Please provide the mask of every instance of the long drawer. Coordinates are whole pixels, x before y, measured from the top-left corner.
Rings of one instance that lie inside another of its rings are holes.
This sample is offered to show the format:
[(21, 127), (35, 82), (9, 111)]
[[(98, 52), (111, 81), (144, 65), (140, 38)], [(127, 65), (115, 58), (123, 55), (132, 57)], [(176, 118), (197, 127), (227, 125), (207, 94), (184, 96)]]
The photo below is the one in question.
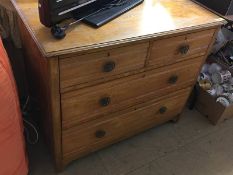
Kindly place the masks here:
[(133, 105), (147, 101), (188, 86), (192, 85), (196, 79), (197, 74), (201, 64), (203, 57), (200, 57), (188, 62), (184, 62), (170, 66), (146, 72), (99, 85), (70, 92), (62, 94), (61, 98), (62, 116), (62, 121), (64, 126), (68, 127), (77, 123), (83, 122), (108, 113), (120, 110)]
[(158, 67), (175, 63), (181, 61), (182, 61), (195, 57), (205, 55), (208, 49), (215, 32), (215, 29), (209, 29), (211, 30), (206, 30), (194, 33), (179, 36), (160, 40), (156, 40), (152, 43), (150, 56), (148, 61), (148, 65), (151, 66)]
[(99, 80), (101, 83), (101, 79), (106, 78), (123, 73), (128, 72), (139, 69), (144, 67), (145, 62), (148, 50), (149, 44), (148, 42), (144, 42), (146, 43), (132, 45), (105, 51), (77, 56), (73, 56), (68, 58), (64, 58), (59, 60), (60, 70), (60, 79), (61, 89), (71, 86), (86, 83)]
[(156, 101), (147, 102), (145, 107), (135, 107), (128, 112), (122, 111), (119, 113), (108, 116), (103, 119), (94, 120), (86, 123), (63, 131), (62, 134), (62, 146), (63, 152), (65, 159), (70, 157), (78, 157), (86, 154), (125, 138), (140, 132), (146, 129), (165, 122), (171, 119), (181, 112), (183, 108), (191, 89), (192, 88), (187, 88), (166, 96), (162, 100)]

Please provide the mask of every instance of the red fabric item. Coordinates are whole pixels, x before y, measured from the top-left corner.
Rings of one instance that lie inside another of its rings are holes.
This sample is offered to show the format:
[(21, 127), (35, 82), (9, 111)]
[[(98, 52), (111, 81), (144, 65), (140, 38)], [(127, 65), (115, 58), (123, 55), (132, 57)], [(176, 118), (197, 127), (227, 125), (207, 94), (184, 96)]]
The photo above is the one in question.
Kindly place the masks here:
[(5, 52), (2, 42), (0, 37), (0, 175), (28, 175), (28, 167), (26, 155), (25, 150), (25, 143), (23, 135), (23, 128), (22, 117), (19, 105), (18, 96), (17, 92), (14, 78), (6, 51)]

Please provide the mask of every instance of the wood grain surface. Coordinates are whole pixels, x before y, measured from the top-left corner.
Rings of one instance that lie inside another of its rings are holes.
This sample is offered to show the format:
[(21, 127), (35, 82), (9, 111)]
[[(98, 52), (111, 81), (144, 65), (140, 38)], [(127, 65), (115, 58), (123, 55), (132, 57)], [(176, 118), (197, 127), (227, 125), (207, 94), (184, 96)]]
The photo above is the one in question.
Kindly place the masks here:
[[(98, 120), (94, 120), (86, 124), (81, 125), (72, 128), (63, 132), (62, 138), (63, 142), (63, 151), (65, 159), (69, 158), (73, 159), (94, 151), (103, 147), (127, 137), (134, 135), (138, 133), (154, 126), (165, 122), (172, 119), (175, 116), (181, 112), (187, 99), (190, 92), (190, 88), (188, 88), (168, 95), (163, 99), (159, 101), (153, 101), (143, 107), (136, 107), (132, 110), (127, 112), (125, 111), (116, 115), (114, 114), (108, 116), (104, 119)], [(97, 135), (100, 131), (105, 133)]]
[[(148, 51), (149, 44), (147, 41), (146, 43), (138, 44), (129, 46), (110, 50), (88, 54), (83, 55), (73, 56), (69, 58), (64, 58), (60, 59), (60, 69), (61, 77), (60, 75), (61, 81), (61, 89), (74, 85), (79, 84), (91, 82), (100, 79), (105, 79), (111, 76), (131, 71), (140, 69), (144, 67), (145, 62)], [(108, 72), (103, 69), (109, 64), (114, 64), (114, 68)]]
[(140, 5), (105, 25), (98, 29), (93, 28), (85, 24), (81, 23), (75, 26), (69, 30), (65, 39), (59, 41), (53, 38), (50, 33), (50, 29), (45, 27), (40, 23), (38, 13), (38, 4), (37, 0), (11, 0), (15, 6), (21, 18), (43, 55), (47, 57), (81, 51), (110, 46), (146, 39), (154, 37), (163, 36), (201, 28), (219, 25), (224, 23), (223, 19), (208, 11), (200, 6), (189, 0), (146, 0)]
[[(156, 41), (153, 42), (149, 60), (148, 61), (148, 66), (152, 66), (157, 67), (182, 61), (193, 58), (194, 57), (201, 56), (206, 54), (215, 32), (215, 29), (210, 29), (208, 30), (207, 30), (196, 32), (189, 34), (183, 35)], [(182, 53), (182, 48), (184, 47), (188, 47), (187, 53)]]
[[(68, 93), (62, 94), (61, 99), (61, 104), (63, 116), (63, 127), (67, 128), (74, 125), (84, 121), (88, 121), (99, 116), (101, 117), (103, 114), (115, 112), (124, 108), (153, 99), (179, 89), (187, 87), (193, 84), (197, 77), (197, 73), (200, 68), (203, 57), (196, 58), (192, 62), (179, 64), (164, 68), (143, 73), (113, 81), (75, 91), (72, 91)], [(106, 106), (102, 106), (99, 101), (104, 98), (110, 98), (110, 103)], [(177, 81), (173, 83), (169, 82), (173, 76), (177, 76)]]
[[(59, 75), (58, 58), (47, 59), (43, 57), (43, 56), (38, 49), (34, 41), (31, 37), (27, 29), (23, 24), (21, 20), (19, 20), (20, 31), (25, 55), (24, 61), (26, 62), (26, 69), (30, 99), (36, 101), (37, 106), (34, 106), (39, 109), (39, 116), (40, 126), (44, 137), (47, 144), (52, 152), (56, 167), (59, 171), (62, 167), (61, 136), (61, 126), (60, 103)], [(30, 46), (30, 49), (27, 48)]]
[[(31, 95), (35, 96), (39, 102), (42, 114), (41, 118), (46, 139), (53, 152), (57, 169), (60, 170), (72, 160), (138, 133), (146, 129), (173, 119), (181, 112), (199, 73), (200, 68), (208, 54), (215, 39), (218, 29), (226, 21), (194, 3), (189, 0), (145, 0), (142, 4), (98, 29), (92, 28), (85, 24), (81, 23), (69, 30), (65, 39), (58, 41), (51, 36), (49, 29), (41, 25), (39, 21), (37, 0), (11, 0), (18, 12), (20, 29), (25, 53), (25, 60), (27, 67)], [(103, 72), (103, 67), (110, 62), (116, 63), (114, 69), (108, 67), (111, 71)]]

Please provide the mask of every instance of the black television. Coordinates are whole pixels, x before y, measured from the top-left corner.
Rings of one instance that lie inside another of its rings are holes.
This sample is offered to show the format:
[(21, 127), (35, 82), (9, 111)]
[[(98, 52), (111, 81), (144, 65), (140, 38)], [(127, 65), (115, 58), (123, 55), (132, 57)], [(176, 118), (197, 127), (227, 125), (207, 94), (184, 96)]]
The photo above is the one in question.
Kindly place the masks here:
[(39, 15), (41, 23), (47, 27), (50, 27), (58, 23), (63, 20), (68, 18), (72, 18), (74, 15), (79, 16), (85, 13), (85, 15), (88, 11), (97, 9), (99, 6), (105, 3), (111, 2), (113, 0), (39, 0), (38, 4), (39, 10)]
[(226, 18), (227, 19), (232, 21), (233, 19), (233, 0), (194, 0), (192, 1), (196, 2), (201, 5), (207, 8), (217, 14), (221, 16)]
[(82, 20), (91, 25), (95, 27), (99, 27), (127, 11), (138, 5), (144, 1), (142, 0), (39, 0), (39, 10), (40, 20), (42, 24), (48, 27), (54, 26), (61, 21), (67, 18), (74, 18), (77, 22)]

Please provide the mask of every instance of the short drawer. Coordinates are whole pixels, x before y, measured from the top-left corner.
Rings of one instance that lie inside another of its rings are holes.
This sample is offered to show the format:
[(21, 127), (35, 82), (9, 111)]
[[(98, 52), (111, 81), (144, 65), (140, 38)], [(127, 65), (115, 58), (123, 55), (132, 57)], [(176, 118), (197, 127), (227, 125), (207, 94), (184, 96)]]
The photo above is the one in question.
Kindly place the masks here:
[(120, 113), (114, 114), (98, 120), (94, 120), (90, 122), (62, 131), (62, 143), (63, 153), (65, 157), (78, 157), (94, 151), (110, 144), (138, 133), (146, 129), (165, 122), (170, 120), (177, 115), (181, 113), (188, 96), (191, 89), (192, 88), (188, 88), (169, 95), (165, 96), (163, 100), (151, 102), (145, 106), (140, 108), (135, 107), (131, 110), (126, 112), (122, 110)]
[(62, 116), (62, 120), (63, 124), (68, 126), (77, 123), (86, 121), (94, 118), (104, 114), (120, 110), (133, 105), (161, 96), (174, 91), (178, 89), (192, 85), (195, 81), (203, 58), (198, 58), (194, 61), (190, 62), (182, 62), (182, 64), (178, 64), (155, 70), (142, 73), (99, 85), (62, 94), (61, 98)]
[(61, 88), (64, 88), (79, 84), (87, 83), (91, 81), (107, 78), (111, 76), (139, 69), (144, 67), (146, 57), (148, 51), (149, 43), (141, 43), (143, 44), (138, 44), (130, 46), (114, 49), (107, 51), (100, 52), (71, 57), (69, 58), (62, 58), (59, 60), (60, 68), (60, 82)]
[(151, 53), (148, 61), (148, 65), (151, 66), (158, 67), (160, 66), (172, 64), (181, 61), (195, 57), (205, 55), (207, 51), (213, 37), (215, 30), (216, 29), (209, 29), (211, 30), (207, 30), (199, 32), (188, 34), (187, 34), (180, 36), (158, 40), (154, 41), (151, 48)]

